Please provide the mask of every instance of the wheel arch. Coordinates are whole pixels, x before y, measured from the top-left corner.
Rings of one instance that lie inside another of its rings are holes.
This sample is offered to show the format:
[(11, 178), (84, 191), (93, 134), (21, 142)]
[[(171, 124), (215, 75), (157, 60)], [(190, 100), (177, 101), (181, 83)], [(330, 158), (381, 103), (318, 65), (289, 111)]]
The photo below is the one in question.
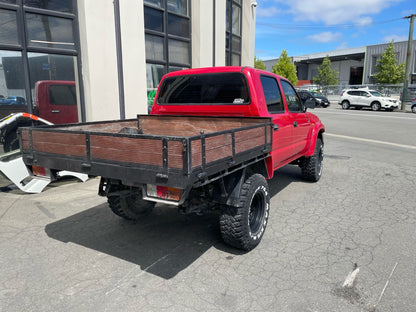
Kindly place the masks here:
[(309, 157), (313, 155), (314, 153), (316, 143), (318, 138), (321, 139), (323, 145), (324, 143), (324, 135), (325, 129), (322, 124), (314, 127), (311, 138), (311, 143), (307, 152), (304, 156)]
[(379, 100), (375, 100), (370, 103), (370, 107), (372, 108), (373, 104), (378, 104), (379, 105), (379, 109), (381, 109), (383, 107), (380, 101)]
[(255, 174), (259, 174), (266, 178), (269, 178), (269, 173), (267, 165), (266, 160), (261, 160), (257, 162), (238, 171), (225, 176), (218, 181), (216, 181), (215, 187), (217, 191), (213, 193), (218, 195), (213, 199), (221, 204), (226, 204), (224, 205), (239, 207), (240, 203), (240, 195), (242, 186), (248, 176)]

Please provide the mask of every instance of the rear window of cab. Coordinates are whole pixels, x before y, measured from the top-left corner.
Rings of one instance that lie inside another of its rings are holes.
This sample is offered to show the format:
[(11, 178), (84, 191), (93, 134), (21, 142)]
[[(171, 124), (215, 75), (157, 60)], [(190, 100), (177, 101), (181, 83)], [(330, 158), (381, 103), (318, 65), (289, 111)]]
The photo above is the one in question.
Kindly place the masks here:
[(250, 97), (249, 90), (246, 78), (242, 73), (234, 72), (228, 73), (217, 73), (174, 76), (164, 79), (161, 86), (157, 100), (158, 105), (174, 105), (178, 104), (191, 105), (207, 105), (211, 104), (220, 105), (245, 105), (250, 103)]

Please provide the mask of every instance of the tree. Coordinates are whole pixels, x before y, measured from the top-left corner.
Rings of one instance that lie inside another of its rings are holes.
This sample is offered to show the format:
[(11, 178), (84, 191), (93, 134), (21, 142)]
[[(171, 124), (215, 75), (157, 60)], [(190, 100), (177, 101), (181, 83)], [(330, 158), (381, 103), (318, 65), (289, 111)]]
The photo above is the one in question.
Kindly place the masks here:
[(313, 79), (314, 83), (315, 83), (321, 86), (325, 90), (327, 86), (331, 85), (335, 85), (338, 84), (338, 79), (339, 73), (335, 70), (331, 68), (331, 62), (328, 55), (323, 59), (323, 60), (321, 65), (318, 68), (318, 75)]
[(377, 61), (376, 68), (376, 74), (374, 74), (374, 78), (376, 79), (377, 83), (386, 84), (396, 84), (404, 82), (404, 68), (405, 64), (404, 63), (397, 65), (396, 54), (394, 47), (394, 41), (391, 41), (388, 45), (386, 49), (382, 54), (380, 59)]
[(277, 74), (286, 78), (294, 85), (296, 85), (298, 81), (296, 70), (296, 68), (287, 54), (287, 51), (284, 49), (281, 54), (276, 64), (273, 66), (272, 71), (273, 73)]
[(265, 66), (264, 62), (255, 56), (254, 63), (254, 68), (265, 70), (266, 69)]

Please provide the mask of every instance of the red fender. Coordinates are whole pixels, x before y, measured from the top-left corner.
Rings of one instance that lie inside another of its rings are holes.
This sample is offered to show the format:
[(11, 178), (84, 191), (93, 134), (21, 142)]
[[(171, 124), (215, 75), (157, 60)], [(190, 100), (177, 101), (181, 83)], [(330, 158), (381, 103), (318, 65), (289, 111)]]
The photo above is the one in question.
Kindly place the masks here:
[(313, 155), (314, 153), (316, 143), (318, 136), (325, 132), (325, 128), (323, 124), (320, 122), (316, 122), (318, 123), (315, 123), (311, 133), (310, 135), (311, 139), (310, 145), (308, 150), (306, 154), (304, 155), (308, 157)]

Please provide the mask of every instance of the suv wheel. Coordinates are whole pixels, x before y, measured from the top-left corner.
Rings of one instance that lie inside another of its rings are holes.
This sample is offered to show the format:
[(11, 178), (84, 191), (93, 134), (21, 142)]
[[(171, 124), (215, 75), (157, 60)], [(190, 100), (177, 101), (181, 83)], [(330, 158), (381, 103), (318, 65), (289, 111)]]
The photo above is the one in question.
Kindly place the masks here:
[(350, 105), (351, 104), (347, 101), (345, 99), (342, 103), (342, 109), (349, 109)]
[(413, 113), (416, 113), (416, 104), (412, 105), (411, 109)]
[(378, 102), (373, 102), (371, 105), (371, 109), (374, 111), (379, 111), (381, 107), (380, 103)]

